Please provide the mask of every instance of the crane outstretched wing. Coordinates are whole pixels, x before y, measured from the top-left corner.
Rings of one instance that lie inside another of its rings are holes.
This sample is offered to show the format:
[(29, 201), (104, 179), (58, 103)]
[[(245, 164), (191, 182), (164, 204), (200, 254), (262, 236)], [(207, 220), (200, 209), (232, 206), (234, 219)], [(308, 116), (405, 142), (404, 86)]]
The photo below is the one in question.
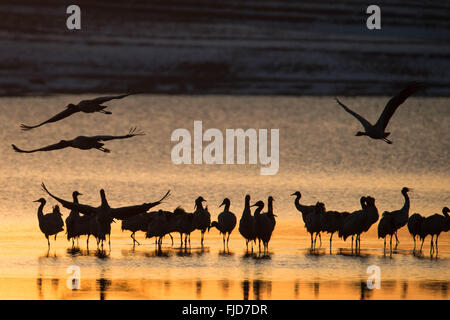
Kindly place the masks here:
[(72, 107), (68, 107), (63, 111), (57, 114), (51, 118), (37, 125), (31, 126), (30, 126), (23, 124), (20, 125), (21, 129), (26, 131), (35, 128), (39, 127), (45, 124), (55, 122), (63, 119), (66, 118), (79, 111), (77, 108)]
[(72, 202), (57, 197), (49, 192), (44, 183), (42, 183), (42, 189), (53, 198), (63, 205), (66, 208), (71, 210), (75, 210), (83, 214), (90, 215), (95, 215), (97, 212), (97, 208), (92, 207), (90, 206)]
[(170, 195), (170, 190), (168, 190), (168, 192), (159, 200), (155, 202), (151, 203), (145, 203), (141, 205), (130, 206), (118, 208), (111, 208), (111, 216), (116, 219), (122, 220), (138, 214), (143, 213), (156, 206), (162, 203), (162, 201)]
[(135, 127), (133, 128), (131, 128), (128, 134), (120, 136), (102, 135), (90, 137), (89, 138), (99, 141), (107, 141), (117, 139), (123, 139), (130, 138), (136, 136), (141, 136), (146, 134), (144, 133), (135, 131), (138, 129)]
[(358, 119), (365, 129), (367, 129), (371, 127), (372, 126), (371, 123), (361, 116), (355, 112), (350, 109), (342, 103), (336, 98), (335, 98), (338, 104), (342, 106), (344, 109), (346, 111), (357, 119)]
[(12, 144), (12, 149), (13, 147), (14, 151), (21, 153), (31, 153), (41, 151), (49, 151), (61, 149), (71, 146), (69, 141), (61, 141), (58, 143), (54, 144), (40, 148), (32, 150), (23, 150)]
[(388, 123), (392, 116), (400, 105), (405, 102), (408, 97), (413, 94), (421, 88), (421, 85), (417, 82), (412, 82), (395, 96), (389, 100), (384, 109), (383, 112), (375, 125), (376, 126), (380, 126), (384, 129), (386, 128)]
[(101, 104), (108, 101), (116, 99), (121, 99), (128, 96), (133, 94), (134, 93), (130, 93), (121, 95), (113, 96), (109, 96), (99, 97), (94, 99), (88, 100), (84, 100), (86, 101), (93, 102), (97, 104)]

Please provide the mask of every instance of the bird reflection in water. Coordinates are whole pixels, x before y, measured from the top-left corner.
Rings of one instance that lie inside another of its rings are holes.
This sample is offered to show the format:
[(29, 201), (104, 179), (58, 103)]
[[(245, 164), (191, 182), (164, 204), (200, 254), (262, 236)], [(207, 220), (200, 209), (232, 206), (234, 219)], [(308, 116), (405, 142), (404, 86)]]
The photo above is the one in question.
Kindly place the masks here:
[(197, 280), (196, 283), (196, 295), (197, 299), (200, 299), (201, 297), (202, 286), (202, 282), (201, 280)]
[(246, 280), (242, 281), (243, 298), (243, 300), (249, 300), (249, 296), (250, 284), (249, 280)]
[(253, 280), (253, 291), (254, 299), (256, 300), (260, 300), (265, 297), (262, 297), (262, 293), (266, 292), (267, 298), (270, 298), (271, 294), (272, 286), (271, 281), (268, 281), (256, 279), (257, 280)]

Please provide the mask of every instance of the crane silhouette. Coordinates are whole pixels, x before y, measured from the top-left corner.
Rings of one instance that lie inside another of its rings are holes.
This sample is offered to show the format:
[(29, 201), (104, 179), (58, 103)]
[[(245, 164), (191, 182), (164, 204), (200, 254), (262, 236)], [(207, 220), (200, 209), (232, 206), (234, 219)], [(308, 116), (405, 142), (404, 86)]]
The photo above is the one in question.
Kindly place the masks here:
[[(307, 230), (311, 235), (311, 248), (313, 248), (313, 241), (315, 247), (315, 240), (317, 239), (313, 239), (313, 234), (308, 229), (307, 225), (307, 221), (309, 221), (308, 216), (314, 214), (315, 212), (316, 205), (304, 205), (300, 204), (300, 200), (302, 196), (301, 191), (297, 191), (290, 195), (292, 196), (296, 196), (295, 200), (294, 198), (294, 203), (296, 208), (300, 213), (301, 211), (303, 221)], [(318, 234), (320, 240), (320, 244), (321, 244), (321, 240), (320, 231), (316, 234), (316, 238)]]
[(268, 253), (268, 245), (272, 235), (274, 229), (276, 224), (275, 217), (276, 217), (273, 213), (273, 201), (274, 201), (273, 197), (269, 196), (268, 201), (268, 212), (260, 214), (264, 207), (264, 202), (260, 201), (257, 202), (252, 206), (256, 206), (257, 208), (254, 213), (255, 220), (255, 224), (256, 236), (258, 240), (259, 244), (259, 252), (261, 252), (260, 247), (260, 242), (263, 242), (264, 249), (264, 253)]
[[(401, 191), (402, 195), (403, 195), (405, 200), (404, 205), (401, 209), (394, 211), (390, 212), (386, 211), (383, 213), (383, 217), (392, 216), (385, 219), (392, 219), (393, 227), (395, 230), (393, 235), (395, 236), (396, 240), (396, 248), (399, 242), (397, 234), (397, 231), (408, 223), (409, 215), (410, 203), (410, 199), (407, 193), (413, 190), (404, 186)], [(392, 227), (388, 223), (389, 229), (390, 233)]]
[(17, 147), (16, 145), (12, 144), (13, 150), (20, 153), (31, 153), (43, 151), (50, 151), (62, 149), (70, 147), (79, 149), (83, 150), (96, 149), (103, 152), (108, 153), (112, 152), (108, 149), (103, 147), (105, 144), (100, 141), (108, 141), (116, 139), (125, 139), (130, 138), (136, 136), (140, 136), (145, 135), (144, 133), (136, 132), (136, 128), (131, 128), (128, 134), (120, 136), (103, 135), (95, 136), (79, 136), (71, 140), (61, 140), (60, 142), (50, 145), (36, 149), (30, 150), (24, 150)]
[(62, 215), (57, 204), (53, 209), (52, 213), (43, 214), (43, 209), (47, 201), (43, 198), (41, 198), (33, 202), (40, 202), (37, 213), (39, 225), (40, 230), (45, 236), (48, 242), (48, 247), (50, 250), (50, 245), (49, 236), (54, 235), (54, 240), (56, 240), (56, 237), (59, 232), (64, 231), (64, 223), (62, 219)]
[(367, 207), (367, 197), (363, 195), (360, 199), (361, 209), (353, 212), (348, 215), (343, 222), (340, 230), (339, 231), (339, 237), (343, 238), (344, 242), (350, 236), (352, 237), (351, 242), (351, 247), (353, 251), (353, 240), (356, 236), (355, 243), (355, 249), (357, 252), (358, 246), (358, 234), (362, 231), (362, 227), (364, 224), (365, 217), (364, 212)]
[[(323, 229), (323, 225), (325, 217), (324, 217), (326, 209), (325, 204), (321, 202), (317, 202), (315, 206), (314, 207), (314, 213), (310, 214), (305, 217), (306, 220), (305, 225), (307, 230), (311, 235), (311, 249), (315, 251), (317, 237)], [(314, 234), (316, 234), (315, 236), (314, 238)]]
[(132, 94), (122, 94), (124, 95), (110, 96), (100, 97), (93, 99), (80, 101), (78, 104), (67, 104), (66, 109), (47, 120), (37, 125), (32, 126), (21, 124), (20, 127), (24, 130), (30, 130), (41, 126), (49, 123), (56, 122), (63, 119), (68, 117), (78, 112), (91, 113), (97, 112), (105, 114), (111, 114), (111, 112), (104, 110), (107, 106), (101, 105), (104, 103), (114, 99), (121, 99)]
[(206, 231), (210, 226), (211, 222), (210, 218), (210, 214), (207, 208), (203, 208), (203, 204), (202, 203), (206, 201), (203, 197), (199, 196), (195, 201), (195, 210), (193, 214), (194, 215), (193, 219), (193, 223), (196, 230), (200, 230), (201, 232), (201, 247), (203, 247), (204, 243), (204, 235)]
[[(72, 240), (72, 247), (73, 249), (75, 245), (74, 240), (79, 238), (78, 229), (77, 231), (78, 227), (77, 225), (80, 218), (80, 216), (79, 212), (75, 210), (71, 210), (71, 211), (65, 221), (67, 237), (68, 241)], [(74, 203), (78, 203), (78, 196), (82, 194), (75, 190), (72, 194)]]
[(330, 240), (329, 238), (330, 246), (330, 252), (331, 254), (332, 246), (332, 242), (333, 234), (337, 232), (341, 229), (346, 218), (350, 213), (348, 212), (329, 211), (325, 211), (323, 221), (321, 222), (322, 226), (321, 230), (322, 232), (326, 232), (330, 234)]
[(438, 240), (439, 236), (442, 232), (446, 232), (450, 230), (450, 218), (449, 214), (450, 210), (448, 207), (444, 207), (442, 210), (443, 215), (435, 214), (431, 216), (425, 218), (422, 224), (421, 229), (421, 234), (422, 242), (421, 251), (426, 236), (431, 235), (430, 250), (430, 255), (432, 255), (434, 251), (434, 247), (433, 240), (434, 236), (436, 236), (435, 240), (436, 252), (436, 257), (438, 254)]
[(121, 231), (127, 230), (132, 232), (130, 236), (132, 238), (133, 242), (133, 247), (134, 249), (136, 242), (139, 246), (140, 244), (135, 238), (135, 233), (138, 231), (147, 232), (148, 228), (148, 225), (151, 218), (151, 213), (144, 212), (130, 217), (126, 219), (122, 220), (121, 227)]
[(91, 223), (91, 231), (96, 237), (101, 244), (101, 248), (103, 249), (103, 243), (106, 239), (106, 235), (111, 233), (111, 224), (114, 219), (122, 220), (147, 211), (151, 208), (158, 205), (170, 195), (170, 190), (158, 201), (151, 203), (146, 203), (139, 205), (130, 206), (115, 208), (111, 208), (106, 198), (105, 192), (102, 188), (100, 191), (101, 203), (100, 207), (94, 207), (87, 205), (71, 202), (57, 197), (49, 192), (44, 183), (42, 183), (42, 187), (45, 192), (60, 203), (66, 208), (72, 210), (76, 210), (84, 214), (92, 216)]
[(176, 230), (178, 220), (176, 215), (169, 211), (160, 210), (152, 213), (148, 225), (146, 234), (146, 238), (156, 237), (157, 241), (158, 251), (161, 251), (162, 244), (162, 240), (164, 236)]
[(387, 126), (391, 118), (399, 106), (404, 103), (406, 99), (420, 89), (420, 84), (416, 82), (412, 82), (395, 96), (389, 100), (384, 109), (383, 112), (377, 122), (373, 126), (369, 121), (346, 106), (336, 98), (337, 103), (346, 111), (357, 119), (361, 123), (364, 128), (364, 132), (358, 131), (355, 136), (367, 136), (373, 139), (380, 139), (384, 141), (389, 144), (392, 144), (392, 142), (386, 138), (391, 134), (389, 132), (385, 132)]
[(224, 211), (218, 215), (218, 221), (213, 221), (210, 227), (215, 227), (223, 236), (223, 245), (224, 251), (229, 248), (229, 238), (236, 225), (237, 220), (235, 214), (229, 210), (231, 203), (229, 199), (225, 198), (219, 207), (224, 206)]
[(421, 239), (421, 235), (422, 225), (425, 219), (425, 218), (418, 213), (415, 213), (409, 217), (407, 225), (409, 233), (410, 233), (413, 238), (414, 243), (414, 247), (413, 251), (415, 254), (416, 250), (416, 237), (420, 237), (418, 238)]
[(190, 234), (195, 230), (194, 221), (194, 215), (195, 214), (186, 212), (183, 208), (179, 207), (177, 207), (174, 211), (174, 215), (178, 217), (178, 222), (176, 226), (176, 230), (175, 231), (180, 233), (181, 243), (181, 248), (183, 245), (183, 233), (185, 236), (184, 244), (186, 249), (188, 242), (190, 247)]
[[(243, 212), (239, 223), (239, 227), (238, 229), (241, 235), (245, 238), (246, 242), (246, 252), (248, 252), (248, 246), (249, 242), (253, 241), (254, 242), (256, 239), (255, 220), (254, 215), (253, 217), (251, 213), (250, 202), (250, 195), (246, 195), (245, 198), (245, 203)], [(253, 251), (253, 244), (252, 245), (252, 253)]]

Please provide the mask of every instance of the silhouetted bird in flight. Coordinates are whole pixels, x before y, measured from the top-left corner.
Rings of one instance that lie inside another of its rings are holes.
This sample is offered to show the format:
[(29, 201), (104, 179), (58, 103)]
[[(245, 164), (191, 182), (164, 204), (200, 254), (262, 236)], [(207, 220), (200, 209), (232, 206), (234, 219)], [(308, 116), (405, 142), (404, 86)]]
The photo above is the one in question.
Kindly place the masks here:
[(79, 136), (71, 140), (61, 140), (60, 142), (44, 147), (32, 150), (23, 150), (12, 144), (14, 151), (22, 153), (31, 153), (39, 151), (49, 151), (61, 149), (69, 147), (76, 148), (83, 150), (96, 149), (102, 151), (106, 153), (110, 153), (109, 149), (103, 147), (104, 143), (99, 142), (102, 141), (107, 141), (117, 139), (123, 139), (130, 138), (136, 136), (140, 136), (145, 135), (144, 133), (136, 132), (136, 128), (131, 128), (128, 134), (120, 136), (113, 136), (105, 135), (86, 137), (88, 136)]
[(41, 126), (45, 124), (55, 122), (61, 120), (70, 116), (75, 113), (80, 112), (91, 113), (98, 112), (106, 114), (111, 114), (111, 112), (103, 110), (109, 106), (101, 105), (104, 103), (114, 99), (121, 99), (132, 94), (122, 94), (124, 95), (113, 96), (99, 97), (94, 99), (88, 100), (83, 100), (77, 104), (68, 104), (65, 110), (57, 114), (51, 118), (37, 125), (31, 126), (26, 125), (22, 124), (19, 126), (24, 130), (30, 130)]
[(398, 94), (389, 100), (385, 107), (383, 112), (377, 122), (373, 126), (371, 123), (361, 116), (347, 107), (336, 98), (336, 100), (344, 109), (346, 111), (358, 119), (364, 128), (365, 132), (358, 131), (355, 136), (368, 136), (373, 139), (379, 139), (384, 141), (389, 144), (392, 144), (392, 142), (386, 138), (390, 135), (390, 132), (384, 132), (387, 126), (389, 121), (397, 109), (409, 96), (413, 94), (421, 88), (420, 84), (416, 82), (412, 82)]

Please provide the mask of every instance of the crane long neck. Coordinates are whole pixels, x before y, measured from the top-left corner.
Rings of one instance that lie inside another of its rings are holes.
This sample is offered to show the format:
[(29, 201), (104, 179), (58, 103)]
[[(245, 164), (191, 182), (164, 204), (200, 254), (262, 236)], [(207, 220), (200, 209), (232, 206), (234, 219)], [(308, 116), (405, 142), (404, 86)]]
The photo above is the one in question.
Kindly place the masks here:
[(204, 210), (203, 207), (202, 202), (200, 201), (196, 201), (195, 208), (198, 210), (202, 210), (200, 211)]
[(224, 204), (226, 205), (225, 206), (224, 211), (228, 212), (230, 208), (230, 203), (228, 202)]
[(302, 212), (303, 214), (303, 211), (308, 209), (310, 207), (300, 204), (301, 195), (297, 195), (295, 199), (295, 205), (298, 211)]
[(37, 213), (38, 217), (43, 217), (43, 209), (45, 205), (45, 202), (41, 202), (41, 203), (38, 209)]
[(269, 200), (268, 203), (268, 213), (269, 215), (273, 215), (273, 200)]
[(104, 193), (101, 193), (101, 206), (104, 207), (109, 207), (109, 205), (107, 201), (106, 197)]
[[(77, 204), (79, 203), (78, 199), (78, 195), (74, 194), (73, 197), (73, 202)], [(76, 214), (74, 215), (78, 216), (80, 215), (78, 211), (74, 210), (72, 210), (70, 214)]]
[(255, 210), (254, 215), (255, 216), (259, 216), (261, 212), (263, 209), (263, 207), (261, 206), (257, 206), (259, 207)]
[(245, 203), (244, 210), (242, 216), (247, 218), (250, 217), (251, 217), (250, 200), (251, 199), (245, 199)]
[(405, 199), (405, 202), (403, 207), (402, 210), (407, 211), (409, 214), (410, 204), (410, 200), (408, 195), (405, 191), (403, 194), (403, 195)]

